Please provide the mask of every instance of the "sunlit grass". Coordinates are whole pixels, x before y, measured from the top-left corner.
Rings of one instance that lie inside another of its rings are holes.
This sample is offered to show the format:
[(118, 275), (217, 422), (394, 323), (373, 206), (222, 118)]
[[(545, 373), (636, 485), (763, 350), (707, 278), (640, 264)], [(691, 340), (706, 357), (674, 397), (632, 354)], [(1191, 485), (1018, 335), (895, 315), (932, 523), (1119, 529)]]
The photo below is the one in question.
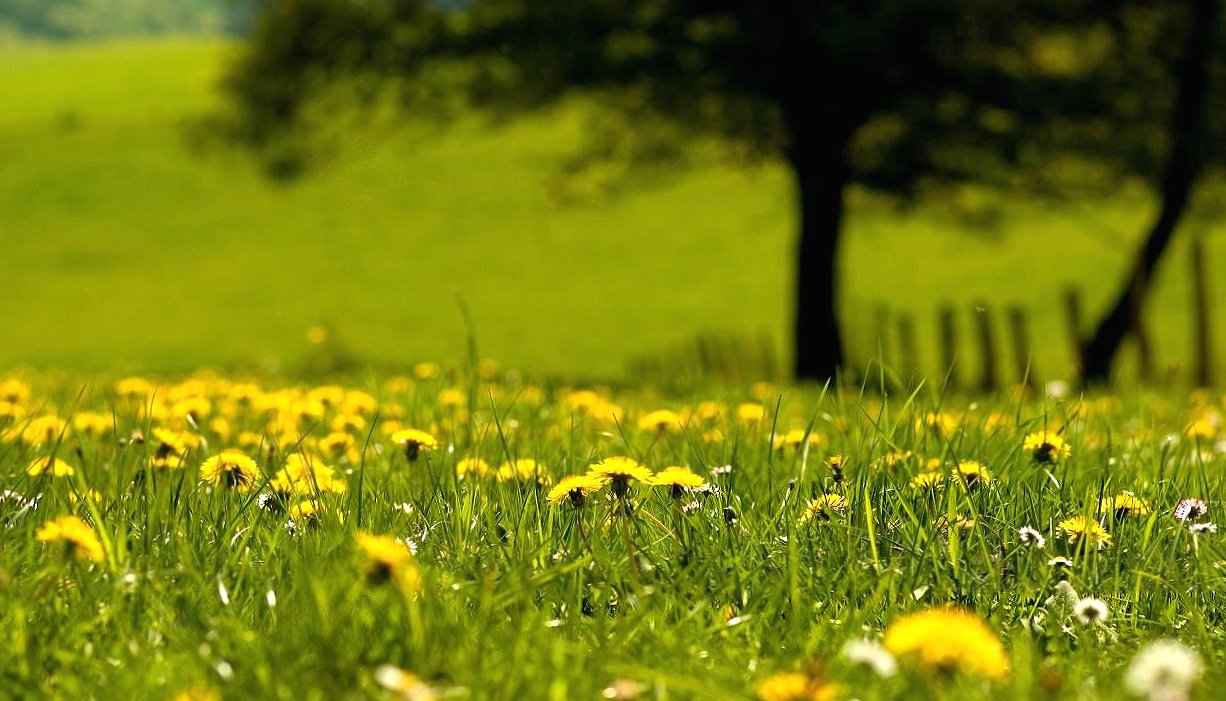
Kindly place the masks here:
[[(198, 41), (172, 41), (6, 50), (0, 69), (0, 155), (1, 313), (9, 328), (25, 329), (0, 343), (0, 363), (38, 366), (186, 370), (204, 363), (280, 365), (302, 356), (304, 329), (325, 322), (361, 361), (384, 362), (449, 357), (464, 353), (466, 337), (458, 297), (471, 309), (481, 350), (522, 367), (586, 374), (615, 375), (630, 357), (660, 350), (705, 329), (767, 335), (786, 353), (791, 305), (793, 210), (787, 173), (776, 164), (745, 170), (712, 165), (630, 186), (613, 198), (571, 208), (551, 205), (543, 189), (560, 162), (579, 142), (585, 125), (575, 105), (491, 131), (469, 118), (438, 133), (416, 130), (382, 139), (362, 135), (340, 160), (307, 181), (281, 188), (264, 180), (255, 164), (234, 152), (191, 153), (184, 126), (218, 104), (214, 86), (230, 46)], [(938, 206), (898, 213), (856, 195), (846, 240), (843, 316), (855, 360), (877, 357), (874, 314), (878, 305), (915, 314), (925, 368), (937, 373), (935, 310), (943, 300), (959, 306), (964, 334), (963, 359), (972, 370), (978, 361), (969, 340), (971, 303), (1021, 304), (1031, 312), (1036, 368), (1048, 376), (1065, 375), (1072, 353), (1060, 304), (1067, 283), (1084, 287), (1088, 315), (1105, 303), (1148, 212), (1143, 200), (1046, 209), (1029, 202), (980, 202), (1003, 207), (997, 226), (950, 217)], [(1186, 363), (1190, 331), (1182, 251), (1177, 249), (1161, 274), (1151, 320), (1159, 364)], [(1210, 262), (1226, 261), (1226, 253), (1211, 239)]]
[[(884, 398), (856, 387), (807, 390), (761, 383), (672, 395), (641, 387), (587, 389), (531, 380), (484, 363), (480, 376), (453, 366), (320, 386), (204, 374), (171, 382), (29, 375), (0, 383), (0, 515), (5, 545), (0, 555), (0, 673), (12, 695), (168, 698), (186, 690), (229, 698), (389, 698), (398, 683), (406, 697), (723, 699), (772, 698), (1121, 698), (1131, 657), (1148, 641), (1173, 637), (1197, 652), (1208, 670), (1195, 698), (1210, 698), (1221, 680), (1223, 546), (1210, 525), (1221, 511), (1221, 404), (1208, 393), (979, 398), (943, 396), (933, 389)], [(101, 554), (77, 541), (43, 526), (72, 514), (97, 533)], [(1185, 498), (1206, 499), (1208, 513), (1174, 509)], [(971, 613), (904, 617), (953, 606)], [(799, 684), (805, 697), (772, 695)]]

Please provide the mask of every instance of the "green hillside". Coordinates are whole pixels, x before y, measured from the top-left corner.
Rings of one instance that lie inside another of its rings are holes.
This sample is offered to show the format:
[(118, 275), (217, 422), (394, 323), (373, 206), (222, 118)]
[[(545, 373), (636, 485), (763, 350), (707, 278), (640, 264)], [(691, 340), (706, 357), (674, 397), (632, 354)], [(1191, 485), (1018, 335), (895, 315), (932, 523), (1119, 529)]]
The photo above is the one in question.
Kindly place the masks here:
[[(494, 130), (466, 121), (439, 134), (366, 141), (333, 167), (292, 187), (269, 184), (241, 153), (192, 155), (183, 126), (216, 102), (212, 89), (228, 50), (222, 43), (171, 40), (145, 43), (8, 50), (0, 65), (0, 128), (0, 279), (5, 280), (0, 308), (7, 332), (0, 348), (0, 366), (183, 369), (202, 364), (291, 363), (306, 351), (305, 329), (323, 322), (363, 361), (394, 362), (459, 355), (465, 349), (460, 297), (472, 310), (481, 352), (525, 368), (604, 375), (620, 371), (628, 358), (668, 347), (704, 330), (770, 334), (783, 346), (790, 314), (792, 207), (787, 171), (775, 166), (746, 171), (705, 167), (586, 206), (552, 206), (541, 190), (562, 157), (579, 143), (583, 123), (573, 108)], [(928, 363), (934, 362), (935, 300), (947, 299), (968, 310), (975, 299), (1025, 305), (1035, 321), (1038, 367), (1050, 374), (1065, 367), (1069, 355), (1060, 303), (1065, 285), (1079, 281), (1093, 310), (1105, 302), (1148, 210), (1144, 202), (1049, 211), (1024, 203), (1008, 203), (999, 226), (979, 231), (934, 208), (898, 213), (856, 198), (847, 242), (844, 311), (853, 350), (861, 359), (875, 352), (872, 317), (880, 304), (916, 313)], [(1185, 358), (1189, 332), (1181, 250), (1163, 277), (1152, 319), (1159, 357), (1165, 364)], [(1212, 260), (1226, 264), (1226, 251), (1214, 240)]]

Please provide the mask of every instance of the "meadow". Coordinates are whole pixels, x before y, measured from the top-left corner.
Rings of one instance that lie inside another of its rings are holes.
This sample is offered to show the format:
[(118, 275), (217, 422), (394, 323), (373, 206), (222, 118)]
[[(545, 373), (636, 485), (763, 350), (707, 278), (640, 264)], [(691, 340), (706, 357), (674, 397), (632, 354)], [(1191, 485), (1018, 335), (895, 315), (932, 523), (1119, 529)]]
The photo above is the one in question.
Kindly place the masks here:
[(0, 504), (5, 543), (0, 559), (0, 697), (19, 698), (245, 699), (758, 699), (770, 701), (853, 699), (1209, 699), (1222, 682), (1224, 547), (1213, 522), (1222, 507), (1221, 398), (1211, 394), (969, 399), (941, 396), (931, 389), (885, 398), (852, 386), (804, 391), (761, 383), (682, 396), (534, 382), (485, 362), (475, 370), (424, 364), (407, 373), (344, 386), (257, 383), (206, 372), (167, 384), (136, 376), (87, 385), (44, 375), (11, 376), (0, 385)]
[[(310, 351), (302, 335), (322, 323), (363, 362), (379, 364), (458, 357), (466, 350), (467, 333), (459, 299), (470, 309), (481, 351), (521, 368), (588, 377), (616, 377), (630, 358), (663, 350), (705, 331), (768, 336), (786, 354), (791, 302), (794, 217), (789, 177), (777, 163), (739, 169), (698, 153), (688, 168), (673, 175), (632, 176), (618, 191), (577, 205), (554, 205), (544, 191), (563, 160), (580, 145), (592, 105), (574, 104), (494, 128), (472, 116), (446, 126), (355, 137), (335, 162), (296, 184), (276, 185), (244, 154), (219, 148), (200, 153), (191, 147), (190, 124), (217, 107), (216, 82), (232, 46), (196, 39), (0, 48), (0, 161), (1, 313), (10, 327), (40, 331), (8, 335), (0, 348), (0, 365), (135, 372), (192, 370), (202, 364), (285, 368)], [(854, 192), (844, 251), (843, 314), (852, 355), (859, 364), (879, 354), (872, 321), (879, 306), (915, 314), (927, 371), (938, 373), (934, 322), (940, 301), (957, 304), (969, 332), (972, 303), (1021, 304), (1029, 310), (1035, 331), (1035, 366), (1048, 377), (1064, 376), (1072, 358), (1060, 304), (1066, 285), (1082, 286), (1089, 316), (1104, 306), (1153, 206), (1147, 196), (1053, 206), (980, 194), (957, 206), (935, 201), (904, 211)], [(1186, 363), (1191, 329), (1181, 236), (1159, 279), (1151, 322), (1158, 363)], [(1214, 235), (1208, 239), (1214, 273), (1226, 264), (1226, 251)], [(965, 359), (976, 363), (968, 332)], [(1187, 231), (1213, 232), (1202, 222)]]
[[(468, 115), (451, 124), (356, 135), (334, 162), (298, 182), (273, 184), (247, 154), (193, 142), (193, 124), (219, 106), (215, 85), (232, 45), (194, 38), (142, 42), (0, 48), (0, 124), (0, 311), (5, 325), (0, 360), (0, 699), (606, 699), (811, 701), (909, 699), (1212, 699), (1221, 683), (1226, 553), (1217, 531), (1226, 456), (1226, 399), (1212, 392), (1132, 387), (1081, 394), (1059, 381), (984, 395), (870, 375), (822, 386), (756, 381), (662, 383), (624, 372), (628, 362), (708, 331), (765, 335), (786, 349), (793, 211), (787, 174), (777, 163), (737, 168), (701, 151), (680, 172), (645, 174), (579, 203), (556, 203), (547, 184), (581, 141), (594, 105), (579, 101), (505, 125)], [(943, 300), (969, 312), (975, 301), (1026, 306), (1033, 319), (1035, 362), (1045, 380), (1063, 376), (1071, 359), (1060, 303), (1066, 285), (1081, 284), (1091, 313), (1104, 305), (1153, 204), (1144, 195), (1062, 206), (976, 195), (959, 202), (922, 201), (908, 210), (855, 190), (846, 240), (843, 314), (857, 363), (878, 357), (873, 318), (880, 307), (914, 313), (930, 375), (939, 379), (932, 322)], [(1204, 211), (1183, 234), (1159, 279), (1150, 321), (1160, 364), (1185, 362), (1190, 334), (1182, 262), (1188, 233), (1205, 234), (1214, 275), (1226, 256)]]

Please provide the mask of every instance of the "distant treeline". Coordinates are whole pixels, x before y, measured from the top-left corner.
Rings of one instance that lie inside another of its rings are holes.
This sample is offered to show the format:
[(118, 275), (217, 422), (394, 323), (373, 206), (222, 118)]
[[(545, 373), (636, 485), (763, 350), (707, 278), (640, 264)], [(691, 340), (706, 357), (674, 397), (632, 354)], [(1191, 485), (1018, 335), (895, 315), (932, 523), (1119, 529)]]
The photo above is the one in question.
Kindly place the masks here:
[(0, 4), (0, 42), (7, 38), (23, 38), (49, 40), (168, 34), (235, 34), (244, 32), (259, 0), (3, 0)]

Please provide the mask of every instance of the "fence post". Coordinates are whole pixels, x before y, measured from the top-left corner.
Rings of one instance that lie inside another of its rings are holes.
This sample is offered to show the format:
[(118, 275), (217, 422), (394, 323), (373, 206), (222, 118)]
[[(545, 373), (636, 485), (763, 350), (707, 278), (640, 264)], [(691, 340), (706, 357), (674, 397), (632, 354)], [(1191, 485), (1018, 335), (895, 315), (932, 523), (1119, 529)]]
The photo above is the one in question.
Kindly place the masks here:
[[(899, 312), (897, 316), (897, 326), (899, 346), (899, 371), (904, 380), (913, 379), (922, 374), (919, 360), (914, 321), (910, 312)], [(906, 375), (902, 375), (905, 371)]]
[(956, 316), (954, 308), (946, 303), (939, 308), (939, 334), (941, 346), (941, 366), (940, 371), (947, 375), (947, 387), (952, 390), (956, 390), (959, 385), (959, 376), (957, 360), (957, 335)]
[(996, 346), (990, 308), (985, 300), (974, 305), (973, 309), (976, 321), (982, 361), (982, 373), (980, 381), (980, 389), (985, 392), (994, 392), (998, 387), (998, 377), (996, 351)]
[(1029, 338), (1025, 310), (1020, 306), (1014, 305), (1009, 308), (1008, 312), (1015, 364), (1015, 371), (1018, 384), (1028, 386), (1038, 386), (1038, 379)]

